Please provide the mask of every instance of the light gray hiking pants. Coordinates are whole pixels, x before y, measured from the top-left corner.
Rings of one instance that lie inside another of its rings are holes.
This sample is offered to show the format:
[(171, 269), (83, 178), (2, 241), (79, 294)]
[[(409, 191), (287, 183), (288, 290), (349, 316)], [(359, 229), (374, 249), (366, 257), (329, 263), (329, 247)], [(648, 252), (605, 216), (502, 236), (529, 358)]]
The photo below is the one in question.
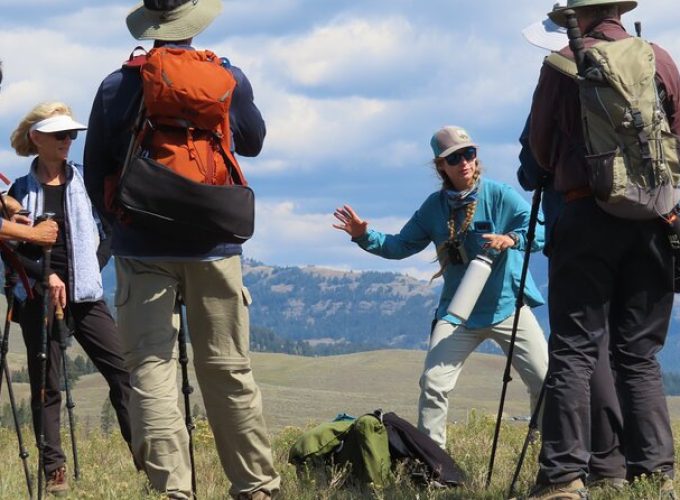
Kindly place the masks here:
[[(510, 343), (514, 314), (498, 324), (478, 329), (469, 329), (462, 325), (455, 325), (443, 320), (437, 322), (431, 336), (423, 373), (420, 379), (421, 390), (418, 408), (419, 412), (418, 423), (419, 430), (430, 436), (441, 448), (445, 449), (448, 406), (448, 395), (454, 388), (466, 359), (483, 341), (489, 339), (493, 340), (507, 353)], [(514, 349), (512, 364), (529, 390), (532, 413), (539, 395), (548, 366), (547, 344), (541, 328), (529, 307), (525, 306), (521, 309)]]
[(233, 496), (258, 490), (277, 492), (281, 480), (274, 469), (270, 444), (262, 412), (261, 394), (253, 378), (249, 358), (249, 293), (242, 283), (240, 255), (213, 261), (148, 261), (116, 257), (117, 284), (116, 303), (126, 365), (129, 370), (132, 389), (129, 406), (134, 454), (141, 460), (152, 486), (172, 498), (191, 499), (191, 473), (187, 431), (182, 413), (178, 406), (178, 354), (177, 341), (179, 317), (175, 307), (178, 292), (184, 300), (196, 374), (223, 469), (231, 484), (229, 493)]

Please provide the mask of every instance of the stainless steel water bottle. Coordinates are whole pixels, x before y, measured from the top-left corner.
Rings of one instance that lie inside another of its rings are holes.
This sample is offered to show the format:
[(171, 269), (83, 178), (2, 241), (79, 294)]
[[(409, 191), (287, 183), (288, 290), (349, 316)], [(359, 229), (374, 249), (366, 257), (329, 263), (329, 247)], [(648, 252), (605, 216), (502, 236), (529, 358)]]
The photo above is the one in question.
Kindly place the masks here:
[(447, 309), (448, 313), (455, 316), (465, 322), (469, 317), (480, 295), (491, 272), (493, 260), (488, 256), (479, 254), (469, 264), (467, 269)]

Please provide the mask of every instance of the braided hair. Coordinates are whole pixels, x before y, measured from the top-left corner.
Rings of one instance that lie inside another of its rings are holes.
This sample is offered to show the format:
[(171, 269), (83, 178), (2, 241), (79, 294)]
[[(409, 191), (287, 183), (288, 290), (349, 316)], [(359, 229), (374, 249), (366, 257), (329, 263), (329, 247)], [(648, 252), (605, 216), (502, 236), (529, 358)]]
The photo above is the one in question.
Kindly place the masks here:
[[(451, 210), (447, 223), (449, 234), (449, 238), (437, 247), (437, 260), (440, 264), (440, 269), (431, 277), (430, 282), (442, 276), (446, 268), (450, 262), (450, 250), (452, 246), (457, 246), (464, 237), (472, 222), (477, 206), (476, 200), (471, 203), (467, 204), (465, 208), (466, 214), (465, 218), (459, 229), (456, 231), (455, 215), (456, 211)], [(434, 160), (436, 170), (442, 181), (442, 189), (455, 189), (450, 180), (445, 174), (443, 174), (437, 166), (437, 162), (443, 160), (438, 158)], [(477, 184), (481, 176), (481, 167), (479, 160), (475, 160), (475, 172), (473, 176), (473, 185)]]

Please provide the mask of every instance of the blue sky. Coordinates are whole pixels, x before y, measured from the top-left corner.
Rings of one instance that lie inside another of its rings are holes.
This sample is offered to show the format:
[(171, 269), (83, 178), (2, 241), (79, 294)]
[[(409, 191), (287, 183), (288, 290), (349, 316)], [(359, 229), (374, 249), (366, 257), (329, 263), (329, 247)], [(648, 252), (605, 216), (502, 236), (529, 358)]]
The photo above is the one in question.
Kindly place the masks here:
[[(431, 133), (444, 124), (464, 125), (481, 146), (480, 155), (487, 175), (515, 185), (517, 143), (544, 53), (525, 42), (519, 32), (527, 25), (543, 18), (553, 2), (480, 0), (466, 2), (450, 0), (238, 0), (224, 2), (224, 13), (194, 42), (198, 48), (210, 48), (244, 70), (252, 82), (257, 103), (267, 121), (268, 133), (263, 152), (257, 159), (243, 159), (242, 165), (257, 197), (256, 235), (245, 247), (245, 255), (275, 265), (317, 265), (345, 269), (397, 270), (425, 279), (436, 270), (432, 248), (404, 261), (386, 261), (362, 252), (342, 233), (331, 228), (333, 208), (348, 202), (376, 229), (396, 232), (430, 192), (437, 190), (437, 180), (429, 164)], [(121, 64), (138, 43), (129, 35), (124, 20), (133, 3), (67, 0), (0, 0), (0, 57), (4, 62), (5, 79), (0, 97), (0, 170), (12, 178), (24, 173), (30, 161), (15, 156), (9, 145), (9, 134), (31, 106), (45, 100), (62, 100), (72, 105), (77, 119), (87, 120), (92, 99), (102, 78)], [(639, 8), (623, 17), (631, 33), (634, 20), (642, 20), (644, 36), (661, 44), (680, 62), (680, 17), (676, 0), (644, 0)], [(82, 160), (83, 137), (74, 142), (71, 159)]]

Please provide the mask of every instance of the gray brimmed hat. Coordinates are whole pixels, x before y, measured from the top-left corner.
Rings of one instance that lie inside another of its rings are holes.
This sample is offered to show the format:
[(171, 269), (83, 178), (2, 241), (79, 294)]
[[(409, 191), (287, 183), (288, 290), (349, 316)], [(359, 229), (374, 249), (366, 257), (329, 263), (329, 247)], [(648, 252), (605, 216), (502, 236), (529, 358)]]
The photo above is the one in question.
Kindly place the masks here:
[(126, 20), (128, 28), (134, 38), (141, 40), (179, 41), (192, 38), (208, 27), (211, 23), (222, 11), (222, 0), (145, 0), (131, 11)]
[(620, 14), (633, 10), (637, 5), (637, 1), (633, 0), (567, 0), (566, 6), (555, 4), (552, 11), (547, 14), (550, 19), (558, 25), (564, 27), (566, 26), (566, 17), (563, 13), (569, 9), (577, 9), (585, 7), (611, 5), (616, 4), (619, 6)]
[(435, 158), (442, 158), (458, 150), (469, 147), (473, 147), (478, 148), (478, 145), (472, 140), (470, 136), (463, 128), (456, 126), (446, 126), (435, 132), (432, 137), (430, 143)]

